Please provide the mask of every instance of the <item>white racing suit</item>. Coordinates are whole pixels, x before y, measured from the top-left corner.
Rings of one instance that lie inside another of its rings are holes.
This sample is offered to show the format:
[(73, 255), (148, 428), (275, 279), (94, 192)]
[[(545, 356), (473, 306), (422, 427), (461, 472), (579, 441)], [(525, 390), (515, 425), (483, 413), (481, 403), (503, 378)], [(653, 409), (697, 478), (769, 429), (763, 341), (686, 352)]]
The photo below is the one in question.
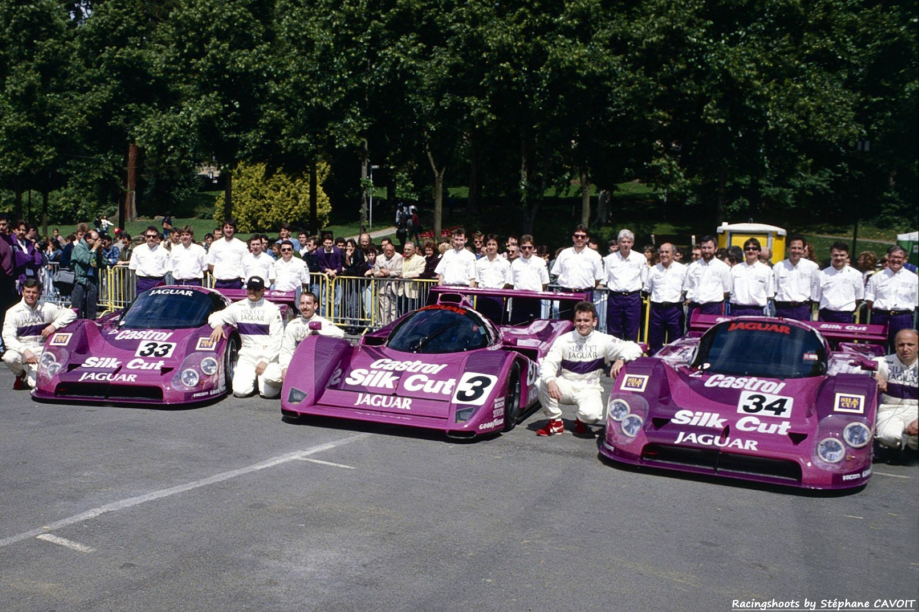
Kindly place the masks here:
[(910, 366), (904, 365), (895, 353), (878, 359), (878, 376), (887, 382), (887, 390), (880, 394), (880, 403), (877, 414), (875, 436), (880, 445), (893, 448), (902, 448), (905, 443), (915, 450), (917, 446), (917, 435), (905, 436), (906, 426), (919, 418), (919, 405), (917, 405), (917, 370), (919, 359)]
[[(313, 318), (305, 319), (302, 315), (287, 324), (280, 350), (279, 365), (282, 370), (288, 368), (296, 348), (303, 339), (313, 334), (339, 338), (344, 337), (344, 331), (339, 328), (323, 317), (314, 314)], [(321, 329), (314, 331), (309, 328), (309, 323), (317, 322), (322, 325)]]
[[(244, 397), (252, 394), (257, 381), (259, 394), (269, 398), (280, 396), (281, 380), (278, 358), (284, 329), (279, 307), (264, 298), (256, 302), (245, 299), (234, 303), (225, 309), (211, 314), (208, 320), (209, 325), (214, 328), (218, 325), (234, 325), (241, 338), (241, 346), (232, 385), (233, 394), (239, 397)], [(267, 363), (267, 367), (260, 377), (256, 375), (256, 366), (263, 361)]]
[(2, 336), (7, 350), (3, 356), (3, 360), (17, 378), (25, 375), (29, 388), (35, 388), (38, 364), (28, 364), (23, 362), (23, 355), (27, 349), (40, 358), (45, 341), (41, 334), (50, 323), (59, 330), (76, 319), (75, 311), (50, 303), (38, 303), (34, 309), (26, 305), (26, 301), (22, 300), (7, 311), (3, 325)]
[(637, 343), (618, 339), (602, 332), (594, 331), (583, 337), (576, 329), (557, 339), (540, 365), (539, 397), (545, 414), (551, 420), (560, 419), (562, 414), (558, 401), (549, 396), (548, 384), (553, 381), (557, 384), (562, 395), (561, 403), (577, 405), (577, 419), (586, 424), (594, 424), (603, 420), (605, 412), (600, 379), (603, 372), (615, 360), (631, 361), (641, 356), (643, 352)]

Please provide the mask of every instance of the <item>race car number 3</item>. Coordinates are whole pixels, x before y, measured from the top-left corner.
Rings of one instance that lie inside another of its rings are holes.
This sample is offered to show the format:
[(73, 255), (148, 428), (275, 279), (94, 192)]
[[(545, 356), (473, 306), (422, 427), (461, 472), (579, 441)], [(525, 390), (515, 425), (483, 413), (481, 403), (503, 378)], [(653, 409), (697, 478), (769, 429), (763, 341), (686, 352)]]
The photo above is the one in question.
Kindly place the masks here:
[(487, 399), (492, 386), (496, 383), (498, 377), (471, 372), (465, 372), (456, 388), (453, 400), (455, 403), (459, 403), (471, 405), (483, 405)]
[(793, 397), (772, 395), (753, 391), (745, 391), (740, 396), (737, 413), (746, 414), (754, 414), (789, 419), (792, 413)]
[(135, 356), (140, 357), (146, 357), (167, 358), (171, 357), (176, 344), (168, 342), (157, 342), (149, 341), (147, 342), (141, 342), (137, 349)]

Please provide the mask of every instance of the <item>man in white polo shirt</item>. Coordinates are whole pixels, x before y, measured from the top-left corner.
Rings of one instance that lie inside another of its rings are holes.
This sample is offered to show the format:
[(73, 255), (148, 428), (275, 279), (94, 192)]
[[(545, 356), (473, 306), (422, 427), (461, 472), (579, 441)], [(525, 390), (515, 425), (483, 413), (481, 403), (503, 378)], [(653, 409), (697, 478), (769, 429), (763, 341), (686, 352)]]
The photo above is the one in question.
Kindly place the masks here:
[(138, 295), (163, 281), (170, 268), (170, 253), (159, 244), (159, 230), (151, 225), (144, 231), (145, 243), (133, 248), (128, 268), (136, 273), (136, 291)]
[(650, 269), (642, 291), (650, 296), (650, 316), (648, 334), (649, 354), (653, 354), (663, 347), (665, 336), (670, 344), (683, 336), (684, 316), (682, 298), (682, 289), (686, 274), (687, 266), (674, 260), (674, 246), (668, 242), (660, 246), (659, 253), (661, 261)]
[(608, 255), (603, 259), (605, 274), (605, 282), (609, 292), (607, 306), (607, 333), (618, 338), (631, 341), (637, 341), (641, 318), (641, 290), (648, 276), (649, 269), (646, 256), (633, 250), (634, 235), (629, 229), (622, 229), (617, 236), (618, 250)]
[(214, 288), (219, 289), (241, 289), (243, 275), (242, 260), (248, 252), (247, 244), (234, 237), (237, 226), (235, 220), (227, 219), (223, 225), (223, 239), (215, 240), (208, 251), (208, 264), (210, 272), (214, 275), (215, 281)]
[(204, 248), (194, 242), (194, 229), (187, 225), (180, 230), (180, 244), (172, 249), (170, 255), (170, 267), (175, 285), (202, 286), (202, 281), (207, 268), (207, 254)]
[(868, 307), (871, 311), (871, 324), (888, 324), (888, 344), (893, 348), (894, 340), (901, 329), (911, 329), (914, 314), (919, 302), (919, 276), (904, 267), (907, 257), (906, 249), (897, 245), (887, 250), (888, 267), (871, 276), (868, 282), (865, 297)]
[(732, 289), (730, 301), (730, 315), (735, 316), (763, 316), (765, 307), (774, 295), (774, 277), (772, 269), (759, 260), (761, 246), (757, 238), (750, 238), (744, 244), (744, 253), (745, 261), (731, 267)]
[(305, 263), (302, 259), (294, 256), (295, 246), (291, 240), (282, 240), (279, 247), (281, 257), (273, 264), (276, 277), (274, 290), (288, 292), (301, 290), (303, 286), (309, 284), (309, 273)]
[(819, 303), (819, 321), (830, 322), (852, 323), (854, 313), (864, 297), (864, 286), (862, 274), (848, 265), (849, 255), (849, 247), (845, 242), (837, 241), (831, 247), (831, 266), (819, 272), (815, 277), (812, 293), (814, 300)]
[(505, 285), (512, 284), (509, 279), (510, 265), (507, 260), (498, 255), (498, 237), (494, 234), (488, 234), (485, 238), (485, 255), (477, 260), (475, 264), (476, 278), (476, 285), (481, 288), (494, 289), (504, 289)]
[[(544, 291), (549, 283), (549, 276), (545, 260), (535, 254), (535, 244), (533, 236), (527, 234), (520, 237), (519, 246), (521, 256), (514, 260), (510, 267), (509, 282), (515, 290), (532, 291)], [(515, 297), (512, 311), (511, 320), (512, 325), (532, 321), (540, 317), (542, 303), (541, 299), (532, 299)]]
[[(593, 299), (593, 290), (604, 277), (603, 262), (599, 253), (588, 247), (588, 229), (584, 224), (578, 224), (572, 234), (573, 246), (563, 250), (553, 264), (551, 274), (557, 277), (558, 284), (563, 291), (574, 292), (588, 292), (588, 299)], [(571, 319), (574, 313), (572, 305), (560, 305), (559, 314), (560, 319)]]
[(724, 302), (731, 292), (731, 267), (715, 257), (716, 249), (716, 242), (714, 237), (710, 235), (701, 237), (700, 244), (702, 257), (689, 265), (684, 284), (684, 290), (686, 294), (686, 302), (689, 308), (688, 315), (690, 320), (694, 311), (698, 309), (702, 314), (711, 315), (722, 315)]
[(806, 321), (811, 320), (811, 305), (813, 298), (813, 285), (816, 277), (819, 272), (819, 265), (803, 257), (806, 243), (803, 237), (798, 235), (793, 235), (788, 237), (787, 246), (787, 258), (773, 267), (775, 283), (775, 294), (774, 303), (777, 317)]
[(275, 267), (275, 260), (269, 255), (263, 251), (263, 243), (261, 237), (257, 234), (250, 237), (249, 242), (249, 246), (250, 252), (245, 255), (242, 260), (243, 276), (245, 281), (252, 277), (256, 276), (262, 278), (269, 287), (274, 281), (276, 276)]
[(453, 248), (445, 252), (434, 271), (441, 285), (463, 286), (476, 287), (475, 276), (475, 255), (465, 248), (467, 240), (464, 228), (458, 227), (453, 232), (451, 240)]

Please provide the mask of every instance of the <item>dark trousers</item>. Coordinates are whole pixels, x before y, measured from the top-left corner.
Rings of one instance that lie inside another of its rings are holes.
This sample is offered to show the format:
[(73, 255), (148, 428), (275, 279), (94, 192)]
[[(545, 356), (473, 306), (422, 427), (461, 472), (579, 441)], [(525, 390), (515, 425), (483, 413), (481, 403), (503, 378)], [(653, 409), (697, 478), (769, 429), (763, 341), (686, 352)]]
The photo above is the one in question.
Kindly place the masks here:
[(136, 284), (136, 292), (138, 295), (143, 292), (148, 290), (154, 287), (164, 281), (163, 277), (158, 278), (154, 277), (137, 277)]
[(88, 280), (84, 279), (80, 279), (75, 283), (71, 298), (71, 306), (78, 309), (78, 318), (91, 320), (95, 320), (97, 316), (98, 290), (98, 286), (95, 279)]
[(750, 306), (734, 304), (730, 304), (730, 310), (729, 314), (732, 316), (764, 316), (764, 308), (760, 306)]
[[(19, 301), (20, 297), (16, 291), (14, 278), (4, 276), (0, 278), (0, 329), (1, 329), (7, 310), (15, 305)], [(0, 353), (6, 348), (0, 337)]]
[(616, 294), (611, 292), (608, 296), (607, 309), (607, 333), (623, 340), (637, 341), (641, 317), (641, 294), (637, 292), (627, 295)]
[(685, 324), (683, 306), (678, 304), (666, 307), (657, 306), (652, 302), (651, 307), (648, 335), (649, 350), (652, 355), (662, 347), (666, 336), (667, 342), (671, 343), (682, 337)]
[(888, 325), (888, 348), (892, 353), (894, 349), (894, 343), (896, 335), (901, 329), (912, 329), (913, 315), (909, 313), (891, 316), (890, 314), (882, 311), (872, 310), (871, 319), (871, 324)]
[(810, 305), (806, 304), (792, 307), (781, 307), (776, 304), (776, 317), (777, 317), (800, 321), (810, 321)]
[(237, 278), (238, 279), (219, 279), (215, 280), (214, 289), (242, 289), (242, 280)]
[(176, 285), (185, 286), (194, 286), (201, 287), (202, 283), (201, 279), (176, 279), (175, 282)]
[(818, 320), (822, 322), (847, 323), (853, 323), (854, 320), (852, 311), (834, 311), (827, 309), (820, 309), (818, 313)]

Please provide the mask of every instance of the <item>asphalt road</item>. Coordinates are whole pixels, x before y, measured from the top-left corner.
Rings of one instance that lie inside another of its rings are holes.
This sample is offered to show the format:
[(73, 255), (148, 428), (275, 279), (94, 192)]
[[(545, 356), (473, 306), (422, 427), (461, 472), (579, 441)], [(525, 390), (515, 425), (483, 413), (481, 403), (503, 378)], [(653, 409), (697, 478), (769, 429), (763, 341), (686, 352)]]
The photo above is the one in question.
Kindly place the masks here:
[[(875, 600), (912, 600), (891, 609), (916, 609), (919, 560), (917, 541), (916, 467), (877, 465), (868, 487), (851, 495), (826, 495), (614, 467), (598, 458), (597, 441), (565, 435), (543, 440), (533, 435), (541, 416), (533, 416), (510, 433), (473, 443), (456, 443), (434, 433), (323, 420), (299, 424), (284, 422), (277, 401), (231, 398), (189, 411), (33, 403), (26, 392), (2, 391), (0, 405), (0, 611), (445, 610), (731, 610), (757, 600), (784, 603), (784, 609), (830, 609), (834, 600), (879, 605)], [(0, 389), (10, 389), (13, 377), (3, 367)]]

